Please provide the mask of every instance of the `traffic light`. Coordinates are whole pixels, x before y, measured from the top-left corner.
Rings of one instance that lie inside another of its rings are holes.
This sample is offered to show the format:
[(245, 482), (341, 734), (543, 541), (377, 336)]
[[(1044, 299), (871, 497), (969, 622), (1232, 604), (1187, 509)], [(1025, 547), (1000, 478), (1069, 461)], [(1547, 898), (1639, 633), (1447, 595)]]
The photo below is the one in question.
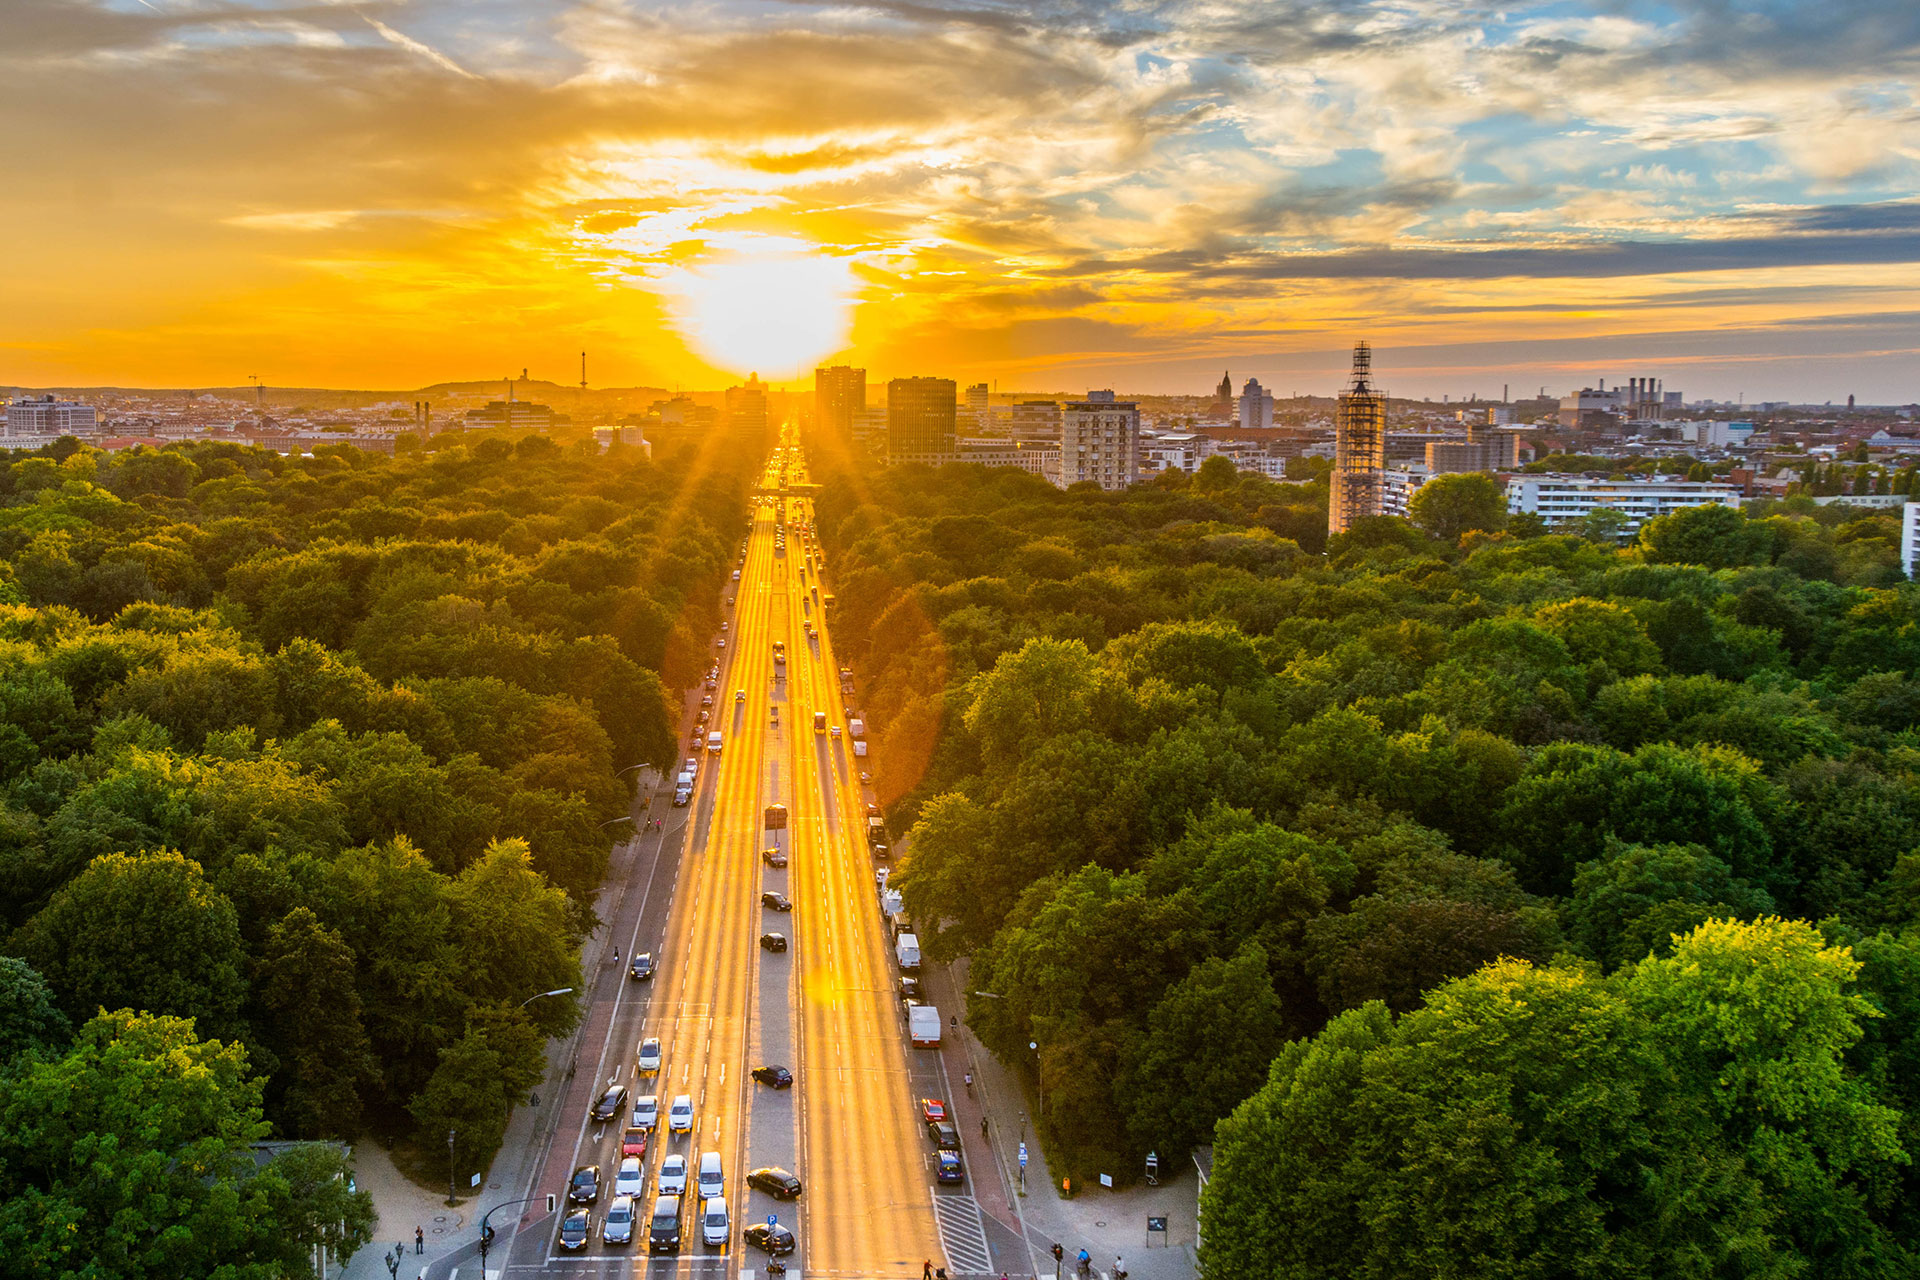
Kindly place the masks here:
[(1057, 1263), (1063, 1259), (1063, 1247), (1058, 1243), (1054, 1243), (1051, 1247), (1052, 1255)]

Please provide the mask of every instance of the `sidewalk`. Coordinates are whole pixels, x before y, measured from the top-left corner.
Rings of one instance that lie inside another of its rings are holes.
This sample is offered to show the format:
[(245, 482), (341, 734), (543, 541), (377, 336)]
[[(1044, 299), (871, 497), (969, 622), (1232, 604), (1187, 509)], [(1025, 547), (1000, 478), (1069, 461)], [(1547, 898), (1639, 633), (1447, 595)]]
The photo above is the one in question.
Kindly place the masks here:
[[(971, 1070), (975, 1083), (971, 1098), (962, 1087), (952, 1102), (964, 1140), (974, 1196), (984, 1212), (1023, 1233), (1031, 1256), (1025, 1268), (1010, 1270), (1010, 1276), (1054, 1277), (1056, 1268), (1049, 1247), (1059, 1242), (1066, 1257), (1060, 1275), (1071, 1277), (1079, 1250), (1087, 1249), (1097, 1272), (1108, 1280), (1117, 1255), (1136, 1280), (1190, 1280), (1197, 1275), (1195, 1247), (1197, 1176), (1190, 1162), (1163, 1161), (1159, 1187), (1140, 1184), (1114, 1192), (1096, 1184), (1076, 1189), (1072, 1200), (1062, 1198), (1058, 1177), (1049, 1170), (1030, 1121), (1030, 1101), (1018, 1074), (1005, 1068), (964, 1026), (944, 1048), (950, 1076), (958, 1083)], [(958, 1011), (966, 1008), (967, 963), (964, 959), (942, 969), (927, 968), (935, 1004)], [(1019, 1193), (1018, 1149), (1024, 1139), (1028, 1155), (1024, 1196)], [(1148, 1217), (1166, 1219), (1167, 1231), (1148, 1234)], [(980, 1136), (981, 1117), (988, 1120), (988, 1139)]]
[[(353, 1160), (357, 1184), (373, 1196), (376, 1219), (372, 1240), (343, 1267), (328, 1267), (328, 1280), (391, 1280), (387, 1262), (397, 1242), (405, 1246), (396, 1274), (400, 1280), (419, 1280), (429, 1268), (457, 1254), (471, 1259), (482, 1216), (494, 1208), (536, 1193), (530, 1183), (540, 1170), (560, 1118), (583, 1116), (596, 1084), (591, 1060), (570, 1081), (565, 1074), (587, 1044), (597, 1045), (611, 1011), (591, 999), (598, 984), (624, 982), (625, 970), (612, 962), (610, 928), (605, 926), (584, 942), (582, 956), (586, 1015), (573, 1035), (548, 1043), (546, 1075), (535, 1091), (541, 1103), (515, 1107), (501, 1148), (477, 1189), (461, 1186), (458, 1207), (447, 1208), (444, 1186), (430, 1190), (415, 1185), (395, 1168), (388, 1152), (375, 1141), (364, 1140), (353, 1149)], [(642, 831), (613, 849), (595, 908), (610, 925), (636, 866), (658, 856), (665, 841), (684, 838), (685, 826), (669, 823), (662, 831)], [(522, 1216), (545, 1217), (544, 1202), (494, 1212), (490, 1221), (497, 1235), (488, 1266), (495, 1268)], [(647, 782), (637, 793), (632, 811), (641, 822), (666, 814), (658, 782)], [(459, 1274), (479, 1278), (478, 1261), (468, 1261)], [(423, 1230), (424, 1251), (415, 1253), (415, 1227)], [(653, 796), (653, 808), (639, 808), (640, 799)]]

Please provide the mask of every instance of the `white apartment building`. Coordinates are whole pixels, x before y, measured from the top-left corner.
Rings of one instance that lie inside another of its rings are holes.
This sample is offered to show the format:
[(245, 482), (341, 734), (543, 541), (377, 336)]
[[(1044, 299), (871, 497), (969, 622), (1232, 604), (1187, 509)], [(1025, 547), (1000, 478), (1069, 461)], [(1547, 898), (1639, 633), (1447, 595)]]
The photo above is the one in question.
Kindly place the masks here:
[(1387, 468), (1381, 474), (1381, 514), (1406, 518), (1410, 513), (1410, 503), (1413, 493), (1434, 474), (1424, 465), (1416, 463), (1406, 468)]
[(97, 424), (96, 410), (89, 404), (57, 400), (52, 394), (38, 397), (21, 397), (6, 407), (5, 435), (10, 436), (35, 435), (58, 435), (93, 431)]
[(1245, 383), (1239, 401), (1239, 426), (1243, 429), (1264, 429), (1273, 427), (1274, 409), (1274, 396), (1255, 379), (1249, 378)]
[(1920, 579), (1920, 502), (1910, 502), (1903, 507), (1902, 562), (1909, 579)]
[(1107, 490), (1124, 489), (1137, 481), (1140, 470), (1140, 413), (1135, 402), (1117, 402), (1110, 391), (1090, 391), (1086, 399), (1067, 402), (1062, 414), (1061, 437), (1061, 486), (1090, 481)]
[(1178, 470), (1191, 475), (1213, 451), (1213, 443), (1210, 438), (1193, 433), (1171, 432), (1142, 436), (1139, 467), (1143, 477), (1156, 475), (1168, 470)]
[(1737, 485), (1715, 482), (1700, 482), (1662, 477), (1646, 479), (1598, 479), (1566, 474), (1514, 475), (1507, 484), (1508, 512), (1541, 515), (1550, 528), (1577, 520), (1602, 507), (1618, 511), (1627, 519), (1626, 532), (1636, 531), (1646, 520), (1683, 509), (1705, 505), (1740, 506), (1742, 494)]

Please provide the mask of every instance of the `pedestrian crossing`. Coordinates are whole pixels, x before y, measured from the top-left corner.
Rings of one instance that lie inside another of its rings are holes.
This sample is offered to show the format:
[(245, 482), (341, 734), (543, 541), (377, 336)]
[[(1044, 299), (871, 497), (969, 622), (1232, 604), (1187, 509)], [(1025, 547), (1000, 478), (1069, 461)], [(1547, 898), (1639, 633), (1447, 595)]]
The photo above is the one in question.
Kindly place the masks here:
[(931, 1195), (949, 1278), (970, 1275), (994, 1275), (994, 1269), (979, 1207), (971, 1196), (935, 1194)]

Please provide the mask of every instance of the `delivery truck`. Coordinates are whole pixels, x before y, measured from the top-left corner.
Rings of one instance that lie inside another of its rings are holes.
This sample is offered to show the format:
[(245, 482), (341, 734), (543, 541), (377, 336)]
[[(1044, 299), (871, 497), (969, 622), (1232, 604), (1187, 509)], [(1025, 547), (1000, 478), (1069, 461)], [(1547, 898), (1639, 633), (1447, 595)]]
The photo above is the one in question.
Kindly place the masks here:
[(715, 730), (708, 734), (706, 747), (709, 753), (719, 754), (722, 750), (723, 740), (721, 731)]
[(859, 739), (865, 737), (865, 727), (863, 719), (856, 717), (850, 717), (848, 728), (850, 736), (855, 739)]
[(917, 1048), (939, 1048), (941, 1044), (942, 1028), (941, 1016), (937, 1007), (923, 1004), (909, 1007), (908, 1012), (910, 1042)]
[(913, 972), (919, 970), (921, 957), (916, 935), (910, 933), (900, 934), (896, 942), (896, 956), (902, 971)]

